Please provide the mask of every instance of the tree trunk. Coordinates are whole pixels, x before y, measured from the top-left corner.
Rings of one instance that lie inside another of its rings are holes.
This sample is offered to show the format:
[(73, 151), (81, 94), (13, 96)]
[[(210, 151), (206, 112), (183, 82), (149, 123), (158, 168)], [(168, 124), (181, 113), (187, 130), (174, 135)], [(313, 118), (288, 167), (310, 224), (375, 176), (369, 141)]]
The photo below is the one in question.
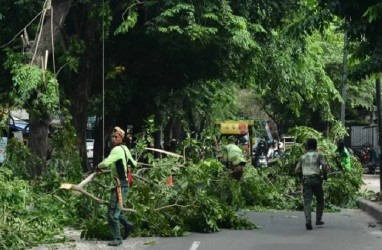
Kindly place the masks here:
[[(52, 39), (55, 41), (59, 35), (59, 31), (63, 24), (71, 6), (72, 0), (52, 0), (51, 9), (47, 6), (46, 18), (41, 29), (41, 31), (35, 39), (30, 51), (33, 55), (31, 62), (40, 67), (44, 67), (44, 60), (46, 51), (51, 52), (53, 48)], [(28, 139), (28, 146), (32, 154), (42, 160), (42, 164), (35, 164), (31, 163), (30, 170), (30, 176), (33, 180), (37, 176), (41, 175), (42, 172), (46, 163), (47, 152), (48, 148), (48, 130), (50, 122), (50, 117), (46, 110), (39, 110), (39, 112), (30, 112), (30, 135)], [(50, 1), (48, 1), (48, 6)], [(53, 9), (53, 12), (50, 10)]]
[[(66, 91), (71, 102), (71, 114), (73, 118), (75, 128), (77, 137), (77, 147), (82, 160), (81, 164), (84, 172), (90, 171), (87, 157), (86, 142), (87, 123), (88, 113), (88, 105), (91, 88), (96, 82), (101, 83), (102, 76), (99, 63), (101, 60), (101, 53), (99, 53), (101, 45), (100, 38), (99, 29), (102, 24), (98, 23), (91, 19), (83, 18), (90, 15), (91, 6), (87, 5), (79, 8), (73, 16), (80, 17), (74, 21), (77, 25), (76, 30), (76, 35), (86, 43), (86, 52), (82, 55), (81, 62), (81, 66), (78, 72), (78, 76), (73, 78)], [(95, 151), (94, 150), (93, 159), (93, 165), (99, 160)], [(96, 137), (94, 148), (95, 149), (99, 148), (99, 141)]]
[(109, 144), (110, 140), (111, 133), (113, 128), (116, 124), (115, 116), (111, 117), (106, 115), (105, 119), (104, 126), (103, 128), (103, 121), (101, 116), (99, 120), (97, 120), (94, 133), (95, 135), (94, 156), (93, 161), (93, 165), (95, 166), (108, 156), (111, 150), (111, 145)]
[[(79, 154), (82, 160), (81, 165), (84, 173), (90, 171), (87, 157), (86, 142), (87, 120), (88, 114), (87, 110), (88, 108), (89, 94), (92, 82), (94, 81), (94, 73), (95, 69), (91, 62), (98, 62), (94, 57), (94, 49), (88, 44), (92, 44), (89, 40), (92, 40), (93, 36), (92, 34), (86, 34), (85, 39), (87, 43), (87, 52), (84, 57), (83, 67), (79, 70), (79, 74), (75, 84), (71, 85), (73, 89), (67, 91), (71, 102), (71, 112), (73, 119), (77, 137), (77, 147), (79, 151)], [(88, 30), (93, 30), (90, 26)]]
[[(159, 110), (156, 110), (155, 113), (154, 122), (154, 126), (157, 130), (153, 133), (154, 141), (154, 147), (157, 149), (163, 149), (162, 142), (163, 138), (162, 133), (163, 135), (162, 121), (163, 123), (163, 112)], [(157, 158), (161, 157), (161, 154), (157, 153), (159, 152), (154, 152), (154, 156)]]
[(90, 79), (92, 78), (91, 74), (87, 75), (85, 74), (89, 72), (89, 69), (80, 72), (79, 80), (78, 83), (74, 85), (74, 89), (72, 90), (70, 99), (72, 104), (71, 107), (71, 111), (76, 132), (77, 138), (77, 147), (79, 151), (79, 154), (82, 160), (81, 164), (84, 173), (89, 171), (87, 159), (86, 140), (87, 117), (88, 97), (88, 88), (90, 84)]
[(31, 166), (29, 166), (29, 172), (31, 179), (35, 179), (38, 176), (40, 176), (45, 167), (46, 163), (48, 146), (48, 134), (49, 130), (50, 118), (47, 114), (45, 116), (37, 115), (33, 114), (35, 113), (30, 113), (29, 125), (30, 135), (28, 139), (28, 145), (33, 155), (40, 159), (42, 161), (34, 161), (30, 162)]

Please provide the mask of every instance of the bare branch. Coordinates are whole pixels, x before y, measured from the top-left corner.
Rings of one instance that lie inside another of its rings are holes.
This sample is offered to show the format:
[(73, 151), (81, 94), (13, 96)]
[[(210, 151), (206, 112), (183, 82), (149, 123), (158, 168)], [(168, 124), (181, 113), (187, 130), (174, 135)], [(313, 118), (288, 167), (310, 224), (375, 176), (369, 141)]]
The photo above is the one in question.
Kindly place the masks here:
[(147, 183), (152, 184), (154, 184), (152, 182), (138, 175), (134, 174), (133, 173), (133, 177), (135, 177)]
[(175, 204), (172, 204), (158, 208), (155, 209), (155, 211), (159, 211), (167, 208), (174, 207), (178, 207), (185, 208), (195, 206), (193, 205), (183, 205)]
[(22, 29), (7, 43), (1, 46), (0, 47), (1, 48), (3, 48), (7, 46), (15, 40), (18, 36), (24, 32), (28, 26), (29, 26), (42, 14), (43, 10), (42, 10)]
[(166, 154), (172, 156), (179, 158), (183, 158), (183, 156), (175, 153), (159, 149), (153, 148), (146, 148), (144, 149), (152, 151)]
[[(87, 197), (101, 204), (108, 204), (110, 203), (106, 201), (97, 197), (83, 189), (84, 186), (90, 182), (92, 182), (94, 177), (101, 174), (106, 173), (111, 171), (104, 171), (102, 172), (96, 172), (91, 174), (83, 180), (77, 185), (68, 183), (62, 183), (60, 188), (63, 189), (70, 190), (75, 194), (82, 194)], [(175, 203), (158, 208), (155, 208), (154, 211), (161, 211), (161, 210), (173, 207), (177, 207), (186, 208), (194, 206), (195, 205), (180, 205)], [(142, 177), (137, 175), (132, 175), (148, 183), (153, 183), (148, 180)], [(122, 208), (122, 211), (129, 212), (136, 212), (134, 209), (130, 208)]]
[(145, 3), (142, 1), (136, 0), (136, 2), (128, 7), (126, 9), (123, 13), (122, 16), (122, 20), (125, 21), (125, 16), (127, 12), (128, 11), (136, 5)]
[(147, 166), (154, 167), (154, 165), (145, 163), (137, 162), (138, 165)]
[(99, 182), (100, 181), (93, 180), (92, 182), (93, 184), (102, 188), (105, 189), (109, 188), (109, 187)]
[[(68, 184), (64, 183), (65, 184), (62, 184), (60, 188), (65, 189), (70, 189), (70, 190), (78, 192), (92, 199), (101, 204), (109, 204), (107, 201), (100, 199), (97, 197), (91, 194), (85, 190), (77, 186), (72, 184)], [(137, 212), (133, 209), (129, 208), (122, 208), (122, 211), (129, 212)], [(70, 187), (68, 186), (71, 185)]]
[(62, 69), (66, 67), (69, 63), (66, 63), (60, 67), (56, 73), (56, 77), (57, 77)]

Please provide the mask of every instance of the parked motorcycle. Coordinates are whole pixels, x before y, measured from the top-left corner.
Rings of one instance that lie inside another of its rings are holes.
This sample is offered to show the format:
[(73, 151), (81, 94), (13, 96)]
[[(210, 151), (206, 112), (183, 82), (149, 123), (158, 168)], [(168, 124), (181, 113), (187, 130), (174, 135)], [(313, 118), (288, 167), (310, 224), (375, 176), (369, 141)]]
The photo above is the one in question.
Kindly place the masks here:
[(368, 168), (367, 173), (370, 174), (375, 174), (376, 172), (377, 167), (379, 167), (379, 166), (378, 162), (369, 162), (367, 166), (367, 170)]
[(260, 155), (258, 158), (258, 160), (256, 166), (261, 168), (265, 168), (268, 167), (268, 161), (266, 156), (264, 155)]

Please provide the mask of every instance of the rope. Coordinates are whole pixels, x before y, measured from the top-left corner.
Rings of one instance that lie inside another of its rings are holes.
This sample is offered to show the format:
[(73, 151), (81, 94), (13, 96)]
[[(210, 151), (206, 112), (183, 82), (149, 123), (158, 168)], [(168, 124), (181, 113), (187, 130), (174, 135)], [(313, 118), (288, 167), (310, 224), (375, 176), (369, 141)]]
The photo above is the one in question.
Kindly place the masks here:
[[(102, 27), (102, 159), (104, 159), (105, 149), (105, 73), (105, 30), (104, 25), (105, 27), (104, 20), (104, 13), (102, 17), (103, 18)], [(103, 10), (105, 6), (104, 5), (104, 0), (103, 1)]]
[(24, 30), (30, 26), (43, 12), (43, 10), (42, 10), (22, 29), (7, 43), (3, 45), (0, 46), (0, 50), (1, 49), (7, 46), (13, 42), (18, 36), (24, 32)]
[(45, 19), (47, 2), (49, 0), (46, 0), (44, 4), (44, 8), (42, 16), (40, 20), (40, 29), (38, 37), (36, 43), (36, 47), (31, 61), (31, 65), (32, 65), (37, 52), (39, 42), (41, 37), (43, 25), (44, 19)]
[[(53, 26), (54, 20), (54, 10), (53, 6), (50, 6), (51, 14), (51, 24), (50, 22), (51, 28), (51, 34), (52, 52), (52, 58), (53, 68), (53, 72), (57, 79), (60, 68), (56, 73), (55, 55), (54, 37), (54, 30)], [(58, 110), (60, 122), (63, 123), (64, 117), (63, 119), (62, 113), (60, 101), (58, 101)], [(59, 97), (59, 90), (57, 87), (57, 94)]]
[(56, 74), (55, 55), (54, 44), (54, 38), (53, 19), (54, 19), (53, 12), (53, 7), (51, 7), (51, 34), (52, 50), (52, 54), (53, 70), (54, 74)]

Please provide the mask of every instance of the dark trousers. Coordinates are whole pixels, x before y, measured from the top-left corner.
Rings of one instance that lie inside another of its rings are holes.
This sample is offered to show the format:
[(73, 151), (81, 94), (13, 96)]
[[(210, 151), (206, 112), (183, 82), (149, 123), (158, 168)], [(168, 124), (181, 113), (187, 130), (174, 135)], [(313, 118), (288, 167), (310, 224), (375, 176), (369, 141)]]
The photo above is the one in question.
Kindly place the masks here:
[[(115, 187), (111, 191), (111, 196), (110, 203), (108, 207), (108, 223), (111, 234), (112, 233), (114, 240), (120, 240), (122, 239), (120, 229), (120, 224), (128, 224), (128, 222), (122, 211), (120, 206), (118, 203), (117, 192)], [(128, 188), (127, 186), (122, 186), (121, 189), (123, 204), (125, 204)]]
[(306, 222), (306, 224), (311, 224), (311, 205), (313, 197), (313, 194), (316, 198), (317, 203), (316, 216), (316, 221), (321, 221), (323, 213), (324, 207), (324, 197), (322, 184), (322, 180), (320, 176), (304, 176), (303, 181), (303, 187), (304, 207), (304, 211)]
[(237, 180), (241, 180), (244, 170), (244, 168), (245, 164), (238, 164), (240, 165), (233, 166), (231, 169), (231, 171), (230, 176), (235, 179)]

